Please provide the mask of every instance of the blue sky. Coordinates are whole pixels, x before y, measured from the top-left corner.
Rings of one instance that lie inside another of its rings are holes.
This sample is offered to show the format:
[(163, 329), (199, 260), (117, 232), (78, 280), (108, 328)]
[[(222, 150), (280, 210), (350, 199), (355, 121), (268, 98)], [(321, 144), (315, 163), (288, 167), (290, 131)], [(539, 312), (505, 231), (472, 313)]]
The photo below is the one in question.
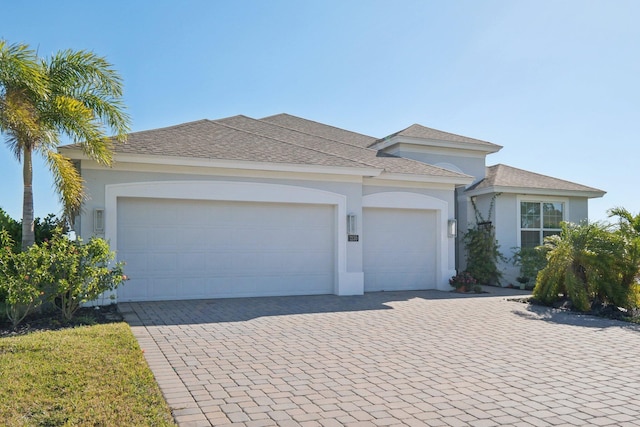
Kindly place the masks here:
[[(502, 163), (606, 190), (607, 196), (590, 201), (590, 219), (606, 220), (606, 210), (619, 205), (640, 213), (638, 192), (640, 148), (640, 1), (583, 0), (351, 1), (118, 1), (34, 1), (4, 3), (0, 39), (29, 44), (44, 56), (65, 48), (92, 50), (111, 61), (125, 80), (125, 100), (136, 131), (161, 127), (204, 118), (214, 119), (240, 114), (258, 118), (284, 112), (381, 138), (415, 123), (503, 145), (503, 150), (488, 157), (488, 165)], [(21, 167), (0, 141), (0, 206), (15, 218), (21, 218)], [(59, 212), (49, 173), (39, 162), (34, 173), (36, 216)]]

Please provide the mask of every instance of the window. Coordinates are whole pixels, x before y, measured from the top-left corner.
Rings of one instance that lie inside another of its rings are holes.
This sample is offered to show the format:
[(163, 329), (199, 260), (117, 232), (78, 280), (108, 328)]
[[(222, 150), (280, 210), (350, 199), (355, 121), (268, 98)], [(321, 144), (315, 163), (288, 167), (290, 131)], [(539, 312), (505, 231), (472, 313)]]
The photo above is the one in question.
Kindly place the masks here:
[(564, 202), (559, 202), (525, 201), (520, 201), (520, 248), (531, 248), (543, 244), (545, 237), (560, 233), (560, 224), (564, 219)]

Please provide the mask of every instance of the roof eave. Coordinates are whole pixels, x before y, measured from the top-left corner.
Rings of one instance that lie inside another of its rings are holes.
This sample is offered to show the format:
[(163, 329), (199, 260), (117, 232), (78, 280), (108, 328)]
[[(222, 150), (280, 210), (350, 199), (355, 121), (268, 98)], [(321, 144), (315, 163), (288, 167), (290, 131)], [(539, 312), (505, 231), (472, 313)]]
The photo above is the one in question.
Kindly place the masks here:
[(479, 142), (478, 143), (460, 142), (446, 141), (434, 139), (428, 139), (403, 136), (395, 136), (388, 139), (379, 140), (370, 145), (368, 148), (380, 150), (402, 143), (422, 145), (429, 147), (434, 147), (456, 149), (461, 149), (481, 152), (487, 154), (495, 153), (502, 149), (503, 147), (499, 145), (490, 143), (483, 144)]
[(430, 175), (412, 174), (390, 173), (384, 172), (377, 177), (380, 179), (402, 181), (422, 182), (429, 183), (440, 183), (458, 185), (467, 185), (473, 182), (473, 177), (465, 175), (455, 176), (446, 176)]
[[(238, 160), (226, 159), (191, 158), (166, 156), (114, 153), (114, 163), (132, 163), (177, 166), (206, 167), (213, 168), (259, 170), (290, 172), (317, 173), (340, 175), (347, 175), (367, 177), (376, 177), (382, 173), (384, 169), (369, 167), (356, 167), (316, 165)], [(70, 158), (76, 160), (92, 160), (80, 150), (60, 147), (60, 151)]]
[(562, 197), (575, 197), (598, 198), (602, 197), (607, 193), (603, 191), (594, 189), (592, 190), (576, 190), (554, 189), (519, 187), (503, 186), (490, 186), (478, 189), (470, 190), (466, 190), (465, 193), (468, 196), (477, 196), (486, 194), (501, 193), (507, 193), (527, 195), (555, 196)]

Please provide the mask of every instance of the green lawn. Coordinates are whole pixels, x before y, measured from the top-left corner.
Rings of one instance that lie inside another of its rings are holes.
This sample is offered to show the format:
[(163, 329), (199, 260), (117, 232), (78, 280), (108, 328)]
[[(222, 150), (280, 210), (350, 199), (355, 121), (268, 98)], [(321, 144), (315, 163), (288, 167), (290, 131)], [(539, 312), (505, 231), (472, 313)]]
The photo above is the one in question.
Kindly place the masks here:
[(26, 335), (0, 338), (0, 425), (15, 426), (127, 426), (132, 425), (175, 426), (169, 409), (163, 398), (140, 349), (127, 324), (122, 322), (31, 333)]

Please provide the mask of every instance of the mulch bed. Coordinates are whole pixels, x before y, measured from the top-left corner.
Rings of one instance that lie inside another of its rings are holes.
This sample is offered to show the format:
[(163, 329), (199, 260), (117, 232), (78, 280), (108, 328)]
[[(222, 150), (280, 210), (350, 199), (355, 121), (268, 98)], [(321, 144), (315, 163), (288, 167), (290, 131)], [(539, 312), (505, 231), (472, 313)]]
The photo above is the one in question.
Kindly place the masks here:
[(28, 315), (18, 326), (15, 330), (12, 327), (11, 323), (2, 317), (0, 320), (0, 338), (10, 336), (23, 335), (40, 331), (50, 331), (76, 327), (80, 326), (100, 324), (118, 322), (123, 320), (122, 314), (118, 311), (116, 303), (106, 306), (86, 307), (82, 307), (78, 309), (70, 321), (66, 321), (57, 310), (37, 311)]
[(532, 297), (525, 297), (523, 298), (510, 298), (509, 300), (527, 304), (549, 307), (577, 314), (585, 314), (605, 318), (636, 323), (640, 323), (640, 309), (637, 309), (629, 311), (613, 305), (593, 304), (590, 311), (584, 312), (578, 311), (573, 308), (571, 301), (567, 298), (563, 298), (551, 305), (542, 302)]

